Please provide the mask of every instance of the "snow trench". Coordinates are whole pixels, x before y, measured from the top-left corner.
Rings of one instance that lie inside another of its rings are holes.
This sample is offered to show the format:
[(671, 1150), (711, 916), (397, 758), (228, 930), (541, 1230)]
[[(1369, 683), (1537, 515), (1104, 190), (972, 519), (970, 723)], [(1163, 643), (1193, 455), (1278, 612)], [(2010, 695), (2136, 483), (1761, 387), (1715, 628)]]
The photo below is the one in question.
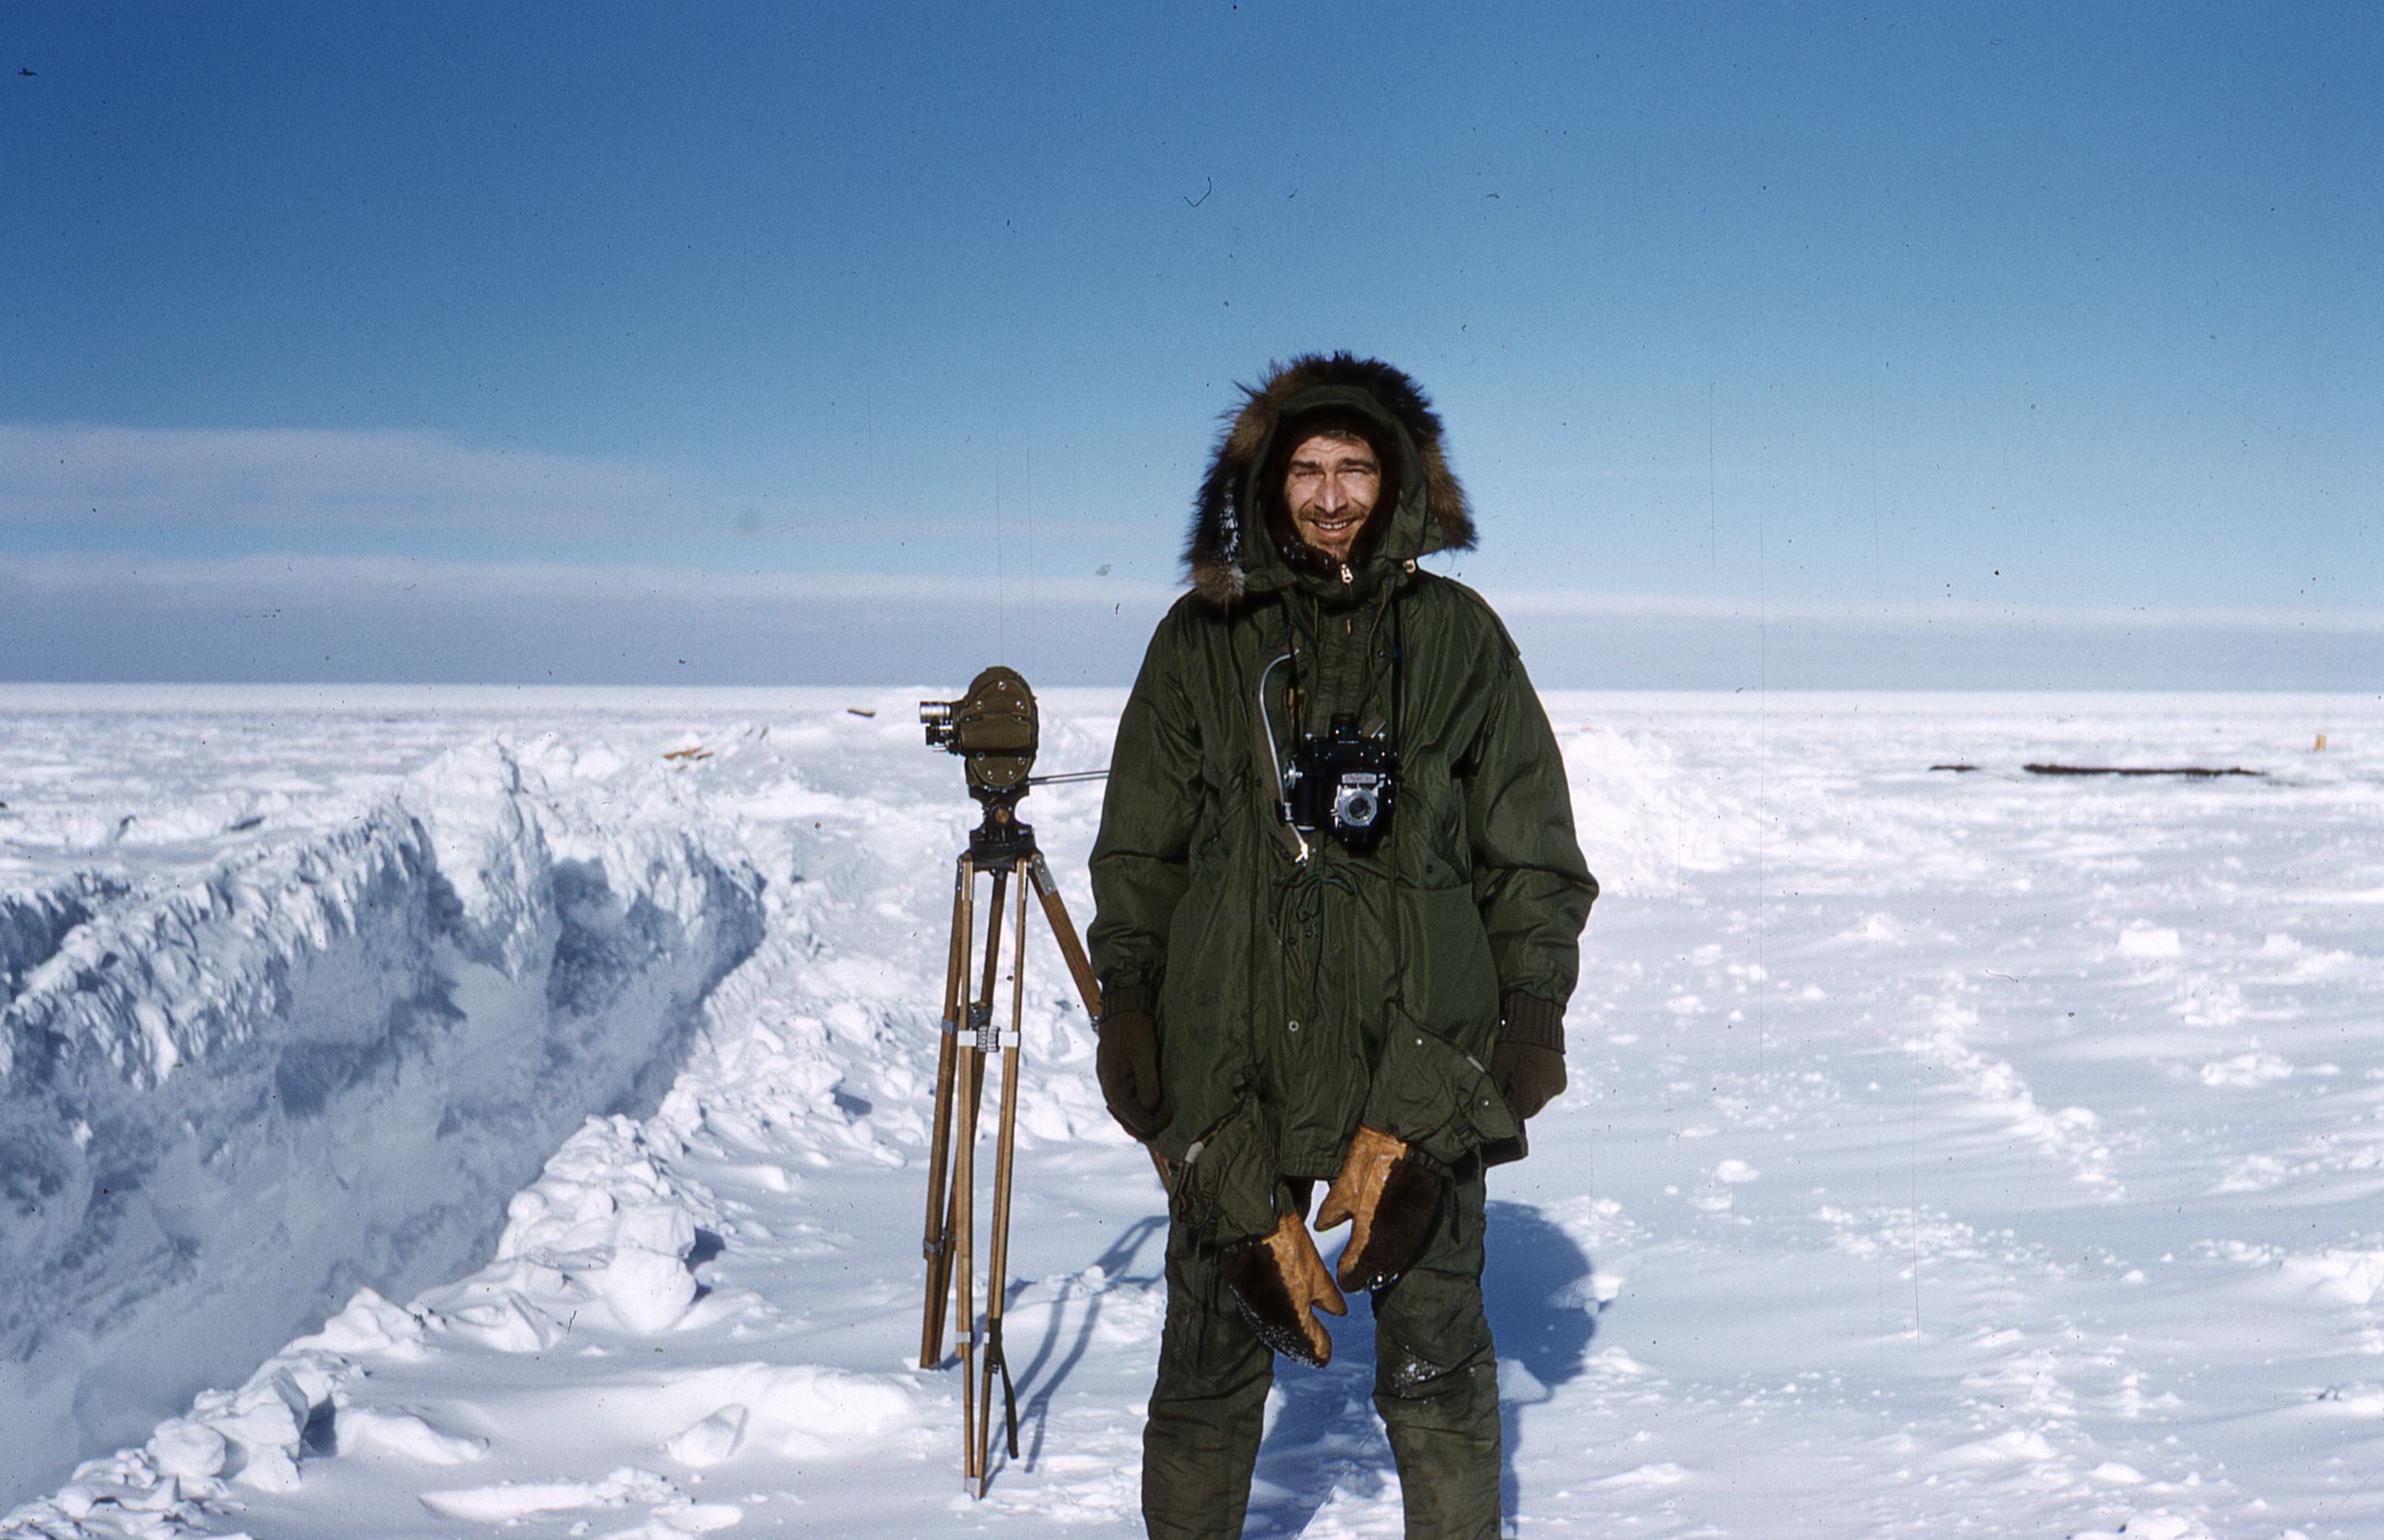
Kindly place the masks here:
[(630, 817), (591, 815), (590, 788), (553, 789), (496, 744), (450, 753), (343, 824), (227, 854), (194, 877), (143, 887), (96, 874), (0, 900), (0, 1493), (19, 1492), (63, 1475), (78, 1458), (130, 1441), (371, 1287), (399, 1298), (478, 1266), (502, 1233), (508, 1200), (586, 1118), (650, 1112), (669, 1086), (714, 987), (761, 943), (764, 880), (742, 855), (663, 796)]

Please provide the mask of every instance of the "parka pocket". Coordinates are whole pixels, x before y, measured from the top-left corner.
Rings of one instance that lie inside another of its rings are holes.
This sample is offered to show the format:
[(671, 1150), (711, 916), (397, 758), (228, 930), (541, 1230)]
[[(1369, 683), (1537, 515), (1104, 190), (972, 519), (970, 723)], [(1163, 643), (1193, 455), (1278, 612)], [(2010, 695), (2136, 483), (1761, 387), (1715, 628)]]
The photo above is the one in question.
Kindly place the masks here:
[(1490, 1161), (1520, 1144), (1523, 1126), (1497, 1093), (1484, 1065), (1445, 1038), (1395, 1012), (1361, 1120), (1363, 1124), (1397, 1137), (1447, 1167), (1478, 1152)]
[(1445, 757), (1436, 751), (1425, 751), (1415, 753), (1402, 770), (1398, 791), (1403, 827), (1397, 847), (1406, 881), (1427, 889), (1462, 887), (1470, 883), (1471, 863), (1463, 817), (1463, 801), (1452, 784)]
[(1275, 1140), (1257, 1097), (1252, 1093), (1189, 1145), (1177, 1166), (1170, 1197), (1171, 1214), (1188, 1232), (1217, 1244), (1228, 1245), (1269, 1233), (1289, 1204), (1278, 1174)]

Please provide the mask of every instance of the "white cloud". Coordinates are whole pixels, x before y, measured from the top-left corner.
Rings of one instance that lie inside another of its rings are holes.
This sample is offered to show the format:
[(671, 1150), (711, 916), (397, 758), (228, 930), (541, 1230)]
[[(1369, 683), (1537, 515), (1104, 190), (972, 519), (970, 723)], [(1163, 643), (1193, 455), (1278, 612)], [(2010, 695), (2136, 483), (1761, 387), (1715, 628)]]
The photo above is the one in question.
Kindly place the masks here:
[(474, 447), (438, 434), (408, 430), (243, 429), (151, 429), (111, 426), (0, 424), (0, 525), (37, 525), (86, 529), (140, 528), (467, 532), (520, 535), (650, 533), (655, 516), (693, 502), (692, 491), (652, 468), (536, 453)]
[[(965, 680), (987, 662), (1009, 662), (1042, 683), (1111, 687), (1130, 683), (1152, 628), (1178, 591), (1173, 584), (1097, 577), (899, 575), (856, 570), (721, 572), (677, 566), (292, 555), (180, 558), (88, 552), (19, 555), (0, 568), (0, 677), (24, 680), (249, 680), (493, 683), (883, 684)], [(1758, 606), (1733, 600), (1491, 591), (1539, 687), (1562, 689), (1943, 689), (2370, 690), (2384, 641), (2384, 613), (1992, 610), (1982, 605)]]
[(1620, 593), (1564, 590), (1499, 588), (1488, 595), (1501, 614), (1512, 617), (1740, 623), (1794, 627), (1827, 627), (1854, 632), (1868, 628), (1893, 631), (1959, 630), (2011, 631), (2047, 627), (2070, 631), (2242, 631), (2265, 636), (2294, 632), (2384, 637), (2384, 612), (2354, 609), (2285, 609), (2241, 606), (2137, 605), (2070, 606), (1997, 603), (1956, 598), (1894, 602), (1813, 600), (1767, 601), (1734, 595)]
[(1149, 632), (1173, 594), (1161, 585), (1097, 578), (991, 580), (851, 572), (713, 572), (676, 567), (297, 555), (160, 559), (139, 553), (71, 553), (21, 556), (0, 567), (0, 677), (33, 680), (734, 684), (964, 682), (987, 662), (1008, 662), (1060, 686), (1128, 683)]

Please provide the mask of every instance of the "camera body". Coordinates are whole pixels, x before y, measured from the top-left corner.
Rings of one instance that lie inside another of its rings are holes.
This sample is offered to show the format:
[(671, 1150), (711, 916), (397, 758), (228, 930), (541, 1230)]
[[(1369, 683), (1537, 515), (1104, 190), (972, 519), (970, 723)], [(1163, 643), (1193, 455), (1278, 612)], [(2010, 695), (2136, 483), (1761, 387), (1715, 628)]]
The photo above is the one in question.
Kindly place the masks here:
[(1007, 871), (1024, 857), (1037, 854), (1031, 827), (1017, 817), (1017, 804), (1034, 784), (1030, 776), (1039, 741), (1039, 718), (1035, 699), (1025, 680), (1012, 669), (997, 665), (982, 671), (959, 701), (920, 702), (920, 715), (927, 745), (963, 758), (969, 792), (985, 810), (985, 820), (969, 837), (970, 857), (981, 871)]
[(997, 664), (979, 673), (963, 698), (953, 702), (921, 702), (919, 710), (927, 745), (963, 757), (971, 795), (977, 797), (1023, 795), (1039, 742), (1039, 718), (1035, 698), (1025, 680), (1013, 670)]
[(1329, 831), (1353, 852), (1364, 853), (1387, 830), (1394, 799), (1398, 755), (1384, 739), (1360, 737), (1351, 717), (1337, 716), (1324, 738), (1304, 737), (1297, 748), (1285, 781), (1285, 803), (1292, 825), (1305, 832)]

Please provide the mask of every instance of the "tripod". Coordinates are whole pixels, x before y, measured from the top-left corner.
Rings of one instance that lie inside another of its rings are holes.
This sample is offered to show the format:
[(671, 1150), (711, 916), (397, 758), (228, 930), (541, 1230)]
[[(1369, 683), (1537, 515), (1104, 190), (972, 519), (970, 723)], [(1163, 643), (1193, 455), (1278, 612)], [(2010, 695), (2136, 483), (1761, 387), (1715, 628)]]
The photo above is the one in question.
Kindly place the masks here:
[[(1026, 785), (1013, 790), (981, 796), (987, 814), (958, 858), (938, 1057), (923, 1254), (926, 1264), (920, 1365), (925, 1370), (940, 1361), (947, 1304), (956, 1311), (963, 1397), (963, 1484), (979, 1498), (987, 1488), (993, 1377), (1001, 1378), (1009, 1456), (1018, 1458), (1016, 1398), (1001, 1345), (1016, 1104), (1020, 1069), (1027, 887), (1033, 887), (1089, 1015), (1099, 1018), (1099, 990), (1087, 958), (1029, 826), (1017, 820), (1015, 803)], [(975, 1152), (987, 1058), (1001, 1055), (1002, 1070), (984, 1310), (981, 1323), (974, 1306)], [(994, 1014), (1005, 899), (1013, 875), (1019, 876), (1014, 907), (1011, 1000), (1008, 1029), (996, 1031)], [(973, 962), (976, 876), (992, 876), (978, 990), (974, 1000), (963, 1000)]]

